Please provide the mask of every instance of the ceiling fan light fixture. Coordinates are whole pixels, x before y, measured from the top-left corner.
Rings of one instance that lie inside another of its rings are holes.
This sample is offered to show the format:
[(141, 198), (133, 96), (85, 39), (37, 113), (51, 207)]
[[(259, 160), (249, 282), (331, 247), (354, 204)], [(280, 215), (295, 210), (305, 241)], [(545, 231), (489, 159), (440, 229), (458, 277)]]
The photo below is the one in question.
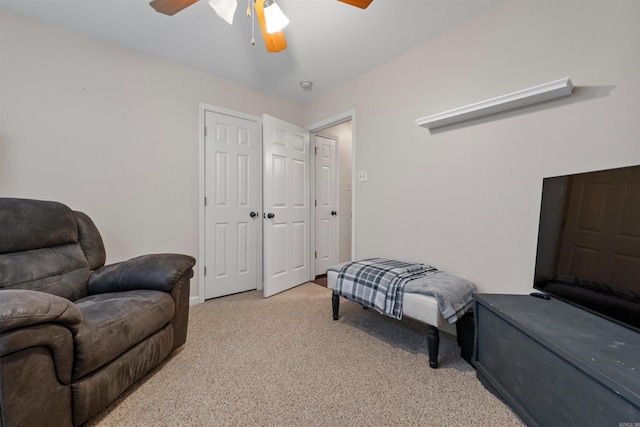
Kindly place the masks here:
[(232, 25), (234, 16), (237, 6), (237, 0), (209, 0), (209, 4), (220, 18), (221, 18), (229, 24)]
[(285, 27), (289, 24), (289, 20), (275, 2), (275, 0), (264, 0), (264, 15), (266, 23), (266, 29), (267, 33), (271, 34), (279, 32)]

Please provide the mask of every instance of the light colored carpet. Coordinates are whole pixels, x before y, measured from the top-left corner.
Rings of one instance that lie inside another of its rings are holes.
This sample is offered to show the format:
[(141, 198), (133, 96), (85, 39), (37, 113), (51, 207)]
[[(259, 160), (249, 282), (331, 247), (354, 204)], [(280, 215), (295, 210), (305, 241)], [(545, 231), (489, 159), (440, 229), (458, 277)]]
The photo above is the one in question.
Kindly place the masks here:
[(397, 425), (418, 426), (522, 426), (520, 419), (501, 401), (484, 388), (477, 379), (475, 372), (460, 356), (455, 337), (441, 332), (440, 367), (434, 370), (428, 367), (425, 326), (410, 320), (397, 321), (342, 299), (339, 321), (333, 321), (331, 313), (331, 291), (314, 283), (309, 283), (266, 299), (256, 291), (219, 298), (191, 307), (188, 338), (185, 346), (128, 390), (109, 407), (88, 422), (87, 426), (383, 426)]

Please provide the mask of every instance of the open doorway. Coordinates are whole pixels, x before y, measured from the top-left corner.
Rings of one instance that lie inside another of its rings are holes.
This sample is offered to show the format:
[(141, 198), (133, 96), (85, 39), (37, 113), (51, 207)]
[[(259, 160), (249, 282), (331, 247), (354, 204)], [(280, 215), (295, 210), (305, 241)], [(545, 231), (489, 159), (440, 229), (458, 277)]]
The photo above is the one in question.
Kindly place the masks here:
[[(316, 141), (316, 156), (322, 156), (322, 143), (331, 140), (335, 141), (335, 209), (331, 208), (332, 219), (335, 223), (332, 228), (324, 227), (324, 230), (331, 229), (331, 238), (326, 238), (327, 231), (322, 232), (323, 224), (328, 222), (322, 211), (321, 194), (316, 194), (317, 205), (314, 217), (317, 232), (315, 242), (316, 257), (315, 282), (326, 287), (326, 275), (327, 259), (321, 259), (329, 256), (332, 261), (328, 263), (332, 265), (352, 260), (353, 252), (353, 152), (353, 119), (349, 117), (312, 131), (311, 139)], [(315, 180), (317, 187), (321, 186), (321, 181), (326, 178), (322, 168), (315, 167)], [(328, 251), (326, 247), (327, 241), (331, 241), (334, 246), (333, 251)]]

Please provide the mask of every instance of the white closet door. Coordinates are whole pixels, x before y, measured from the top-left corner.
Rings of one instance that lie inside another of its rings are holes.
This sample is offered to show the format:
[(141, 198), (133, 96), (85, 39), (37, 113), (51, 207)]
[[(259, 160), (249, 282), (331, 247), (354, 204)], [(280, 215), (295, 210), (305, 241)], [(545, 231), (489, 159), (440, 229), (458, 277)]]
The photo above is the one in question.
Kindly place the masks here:
[(325, 274), (328, 268), (338, 263), (338, 224), (339, 218), (338, 214), (337, 181), (337, 139), (320, 136), (315, 136), (315, 143), (315, 174), (316, 178), (315, 187), (315, 225), (316, 229), (315, 240), (315, 276)]
[(311, 223), (310, 218), (310, 170), (309, 133), (302, 128), (264, 114), (263, 121), (264, 174), (263, 182), (264, 242), (265, 281), (263, 294), (267, 297), (309, 281), (313, 273), (310, 252)]
[(205, 181), (206, 195), (205, 218), (206, 246), (205, 251), (205, 299), (256, 289), (258, 284), (258, 269), (261, 264), (257, 258), (259, 242), (258, 235), (261, 218), (259, 214), (261, 185), (260, 176), (260, 141), (259, 126), (258, 122), (209, 111), (205, 111), (206, 134), (205, 139), (206, 173)]

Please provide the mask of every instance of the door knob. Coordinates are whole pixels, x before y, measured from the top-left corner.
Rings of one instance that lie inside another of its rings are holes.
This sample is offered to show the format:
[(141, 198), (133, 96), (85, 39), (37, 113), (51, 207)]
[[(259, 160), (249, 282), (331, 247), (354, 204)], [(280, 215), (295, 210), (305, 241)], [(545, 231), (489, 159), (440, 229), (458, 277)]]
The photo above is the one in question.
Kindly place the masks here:
[(338, 215), (337, 214), (337, 212), (335, 211), (331, 211), (331, 215), (334, 216)]
[(275, 217), (275, 214), (271, 213), (268, 213), (267, 216), (267, 218), (271, 219)]
[(258, 213), (256, 212), (252, 212), (254, 211), (250, 212), (250, 214), (249, 214), (251, 218), (254, 218), (258, 216)]

